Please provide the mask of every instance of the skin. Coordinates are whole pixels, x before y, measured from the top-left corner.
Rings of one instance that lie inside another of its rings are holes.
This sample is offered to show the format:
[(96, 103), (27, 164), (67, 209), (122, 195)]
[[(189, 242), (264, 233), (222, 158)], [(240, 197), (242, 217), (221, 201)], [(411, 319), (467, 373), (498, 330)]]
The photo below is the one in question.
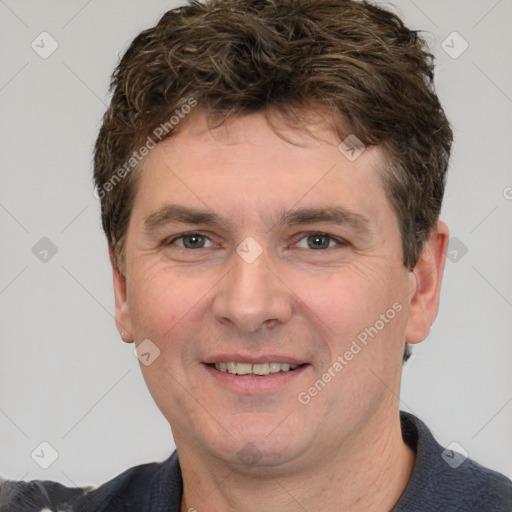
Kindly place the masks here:
[[(318, 137), (281, 125), (290, 143), (277, 136), (261, 113), (240, 117), (215, 130), (208, 130), (203, 112), (197, 111), (181, 124), (179, 132), (153, 149), (143, 162), (126, 241), (126, 273), (122, 276), (113, 262), (117, 325), (125, 340), (139, 343), (148, 338), (161, 352), (150, 365), (140, 365), (152, 397), (172, 427), (184, 479), (184, 494), (180, 510), (215, 511), (390, 511), (406, 487), (414, 464), (414, 453), (402, 442), (398, 403), (404, 342), (415, 343), (424, 340), (437, 313), (448, 233), (447, 225), (438, 221), (413, 272), (404, 268), (398, 221), (384, 192), (378, 170), (385, 165), (381, 148), (368, 148), (352, 163), (338, 149), (339, 139), (320, 118), (309, 125)], [(272, 390), (241, 391), (225, 385), (205, 363), (213, 356), (233, 353), (252, 356), (280, 354), (308, 363), (298, 373)], [(367, 218), (366, 229), (346, 224), (339, 225), (323, 221), (291, 226), (275, 223), (280, 211), (324, 206), (338, 206)], [(168, 222), (148, 232), (144, 220), (168, 202), (216, 213), (227, 220), (219, 225)], [(332, 370), (333, 363), (347, 352), (360, 333), (377, 322), (396, 303), (402, 308), (338, 373)], [(256, 240), (263, 252), (250, 264), (235, 250), (247, 236)], [(330, 369), (335, 375), (306, 405), (297, 399)], [(332, 236), (320, 240), (324, 248), (316, 249), (312, 241), (319, 232)], [(200, 238), (174, 239), (185, 232), (199, 232)]]

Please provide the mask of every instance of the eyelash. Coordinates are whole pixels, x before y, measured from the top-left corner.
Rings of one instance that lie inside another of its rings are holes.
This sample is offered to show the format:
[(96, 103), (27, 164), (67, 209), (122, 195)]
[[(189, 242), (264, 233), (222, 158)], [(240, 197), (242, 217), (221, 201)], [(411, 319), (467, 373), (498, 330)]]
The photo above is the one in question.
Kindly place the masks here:
[[(337, 243), (338, 247), (346, 246), (349, 245), (347, 241), (324, 232), (314, 231), (311, 232), (301, 233), (301, 238), (298, 239), (296, 243), (300, 242), (302, 240), (311, 236), (327, 237), (331, 240)], [(212, 241), (206, 234), (199, 232), (193, 231), (191, 232), (187, 232), (176, 236), (171, 239), (164, 242), (164, 245), (168, 246), (173, 244), (178, 240), (182, 239), (187, 236), (196, 236), (205, 238), (211, 242)], [(333, 249), (333, 247), (328, 247), (325, 249), (318, 249), (319, 253), (328, 249)], [(184, 247), (180, 247), (180, 249), (187, 250), (198, 250)], [(203, 247), (199, 247), (198, 249), (203, 249)], [(311, 250), (316, 252), (313, 248)]]

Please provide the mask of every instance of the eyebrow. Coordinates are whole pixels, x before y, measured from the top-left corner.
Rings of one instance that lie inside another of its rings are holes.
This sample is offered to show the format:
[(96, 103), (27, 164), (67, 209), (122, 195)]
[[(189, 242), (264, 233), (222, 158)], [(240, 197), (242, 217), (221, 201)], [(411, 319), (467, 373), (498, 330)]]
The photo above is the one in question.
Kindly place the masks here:
[(146, 217), (144, 221), (144, 228), (146, 232), (150, 233), (167, 224), (171, 223), (196, 224), (225, 225), (231, 224), (218, 215), (209, 211), (196, 209), (175, 204), (166, 204)]
[[(349, 227), (363, 234), (367, 234), (371, 231), (369, 219), (363, 215), (343, 207), (335, 206), (328, 206), (324, 207), (311, 207), (289, 210), (283, 210), (279, 212), (277, 220), (271, 223), (272, 226), (269, 231), (277, 227), (302, 225), (321, 222)], [(210, 211), (197, 209), (175, 204), (166, 204), (146, 217), (144, 221), (144, 229), (149, 234), (169, 223), (179, 223), (195, 225), (208, 225), (220, 227), (233, 227), (233, 221)]]
[(334, 206), (328, 207), (316, 207), (304, 208), (287, 211), (283, 211), (277, 221), (275, 225), (286, 225), (290, 226), (323, 222), (338, 225), (344, 225), (365, 233), (370, 231), (370, 220), (365, 216), (343, 207)]

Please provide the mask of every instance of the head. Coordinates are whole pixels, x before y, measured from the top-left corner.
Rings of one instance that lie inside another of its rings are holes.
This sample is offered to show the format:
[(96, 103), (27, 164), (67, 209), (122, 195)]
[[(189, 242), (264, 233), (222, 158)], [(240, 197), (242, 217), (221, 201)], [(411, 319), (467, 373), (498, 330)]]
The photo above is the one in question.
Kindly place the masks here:
[[(127, 340), (139, 343), (148, 338), (160, 355), (149, 366), (141, 365), (150, 392), (173, 428), (175, 438), (221, 457), (237, 460), (227, 447), (255, 446), (269, 464), (289, 463), (311, 452), (328, 454), (332, 443), (340, 443), (378, 415), (396, 409), (396, 400), (386, 387), (398, 390), (404, 346), (424, 340), (437, 311), (447, 231), (439, 219), (452, 137), (451, 130), (433, 88), (433, 63), (422, 39), (391, 13), (368, 3), (345, 0), (215, 1), (193, 2), (165, 14), (156, 26), (137, 35), (113, 75), (111, 99), (95, 147), (95, 180), (114, 273), (117, 324)], [(211, 365), (234, 356), (263, 364), (263, 359), (281, 357), (300, 366), (266, 389), (246, 376), (246, 384), (232, 384)]]

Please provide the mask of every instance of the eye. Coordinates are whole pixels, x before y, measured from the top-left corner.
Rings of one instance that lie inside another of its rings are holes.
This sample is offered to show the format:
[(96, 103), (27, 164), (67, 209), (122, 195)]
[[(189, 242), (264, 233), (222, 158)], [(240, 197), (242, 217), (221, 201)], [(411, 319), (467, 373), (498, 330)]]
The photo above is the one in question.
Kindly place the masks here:
[[(317, 250), (327, 249), (332, 247), (335, 245), (347, 245), (344, 241), (327, 234), (323, 233), (312, 233), (303, 237), (297, 245), (297, 247), (310, 249)], [(301, 242), (304, 240), (306, 242)]]
[[(165, 243), (166, 245), (170, 245), (174, 244), (181, 248), (188, 249), (199, 249), (204, 248), (207, 241), (212, 243), (210, 239), (205, 235), (195, 232), (185, 233), (174, 238)], [(176, 243), (179, 241), (181, 243)]]

